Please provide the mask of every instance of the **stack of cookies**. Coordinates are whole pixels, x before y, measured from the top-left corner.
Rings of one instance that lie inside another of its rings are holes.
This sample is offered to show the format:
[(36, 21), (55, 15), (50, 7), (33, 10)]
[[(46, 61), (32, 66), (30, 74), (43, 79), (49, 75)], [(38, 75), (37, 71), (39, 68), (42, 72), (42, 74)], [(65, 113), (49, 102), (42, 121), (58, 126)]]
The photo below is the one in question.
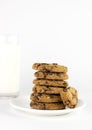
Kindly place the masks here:
[[(67, 67), (59, 65), (55, 63), (51, 64), (43, 63), (35, 63), (32, 68), (35, 70), (37, 70), (38, 71), (34, 73), (34, 76), (37, 78), (33, 80), (34, 87), (32, 88), (33, 92), (30, 97), (31, 101), (30, 106), (35, 109), (52, 110), (56, 110), (65, 109), (66, 105), (70, 103), (68, 97), (67, 100), (64, 96), (65, 94), (64, 92), (68, 93), (67, 92), (67, 90), (69, 90), (68, 84), (66, 80), (68, 79), (67, 71)], [(74, 93), (73, 94), (74, 96)]]

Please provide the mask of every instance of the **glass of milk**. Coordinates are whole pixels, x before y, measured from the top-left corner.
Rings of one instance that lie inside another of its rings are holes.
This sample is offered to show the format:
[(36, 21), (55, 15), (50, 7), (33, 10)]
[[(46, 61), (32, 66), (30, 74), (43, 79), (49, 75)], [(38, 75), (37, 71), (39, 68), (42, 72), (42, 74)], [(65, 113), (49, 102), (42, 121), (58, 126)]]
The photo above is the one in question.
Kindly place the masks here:
[(20, 74), (20, 46), (18, 41), (18, 37), (15, 35), (0, 35), (0, 97), (14, 97), (18, 96), (19, 92), (19, 88)]

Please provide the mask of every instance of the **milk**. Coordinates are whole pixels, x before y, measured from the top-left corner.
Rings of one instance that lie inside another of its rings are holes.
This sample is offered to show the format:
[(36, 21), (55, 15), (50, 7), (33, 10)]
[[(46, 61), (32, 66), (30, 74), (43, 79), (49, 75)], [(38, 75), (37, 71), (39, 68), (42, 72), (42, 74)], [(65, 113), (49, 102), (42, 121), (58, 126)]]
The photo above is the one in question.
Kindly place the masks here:
[(19, 86), (20, 76), (19, 72), (20, 74), (20, 46), (16, 44), (4, 44), (0, 43), (0, 96), (15, 96), (17, 95), (19, 91)]

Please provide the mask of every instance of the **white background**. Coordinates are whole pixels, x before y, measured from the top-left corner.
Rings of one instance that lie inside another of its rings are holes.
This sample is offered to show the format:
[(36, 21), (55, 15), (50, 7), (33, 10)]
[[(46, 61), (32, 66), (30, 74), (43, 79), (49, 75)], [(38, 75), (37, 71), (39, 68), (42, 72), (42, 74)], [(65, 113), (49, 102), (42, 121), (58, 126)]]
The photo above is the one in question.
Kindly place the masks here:
[[(91, 47), (92, 41), (92, 4), (91, 0), (35, 0), (0, 0), (0, 34), (17, 34), (20, 36), (21, 52), (21, 80), (20, 82), (21, 90), (24, 93), (31, 90), (32, 86), (33, 75), (34, 71), (32, 69), (32, 64), (35, 62), (51, 62), (58, 63), (64, 65), (68, 67), (69, 80), (69, 85), (73, 86), (78, 89), (80, 98), (82, 97), (89, 102), (89, 109), (85, 109), (89, 111), (89, 117), (84, 110), (83, 119), (81, 114), (76, 121), (76, 117), (69, 118), (68, 127), (65, 123), (67, 119), (61, 120), (61, 125), (59, 119), (59, 123), (57, 129), (61, 126), (62, 129), (62, 122), (64, 124), (63, 129), (69, 128), (71, 129), (72, 124), (71, 120), (75, 119), (74, 120), (73, 125), (73, 129), (77, 129), (81, 128), (82, 129), (90, 127), (91, 124), (85, 124), (92, 119), (91, 114), (92, 116), (91, 108), (89, 98), (91, 102), (92, 96), (91, 98), (92, 84), (91, 78), (92, 70), (92, 61), (91, 57), (92, 53)], [(21, 117), (17, 121), (17, 117), (12, 117), (8, 116), (10, 113), (7, 114), (6, 109), (4, 112), (2, 107), (1, 111), (3, 119), (7, 120), (11, 119), (13, 123), (18, 121)], [(24, 124), (25, 120), (29, 122), (28, 125), (25, 125), (27, 129), (30, 127), (31, 129), (31, 121), (27, 119), (23, 120), (23, 119), (19, 122)], [(17, 128), (25, 129), (23, 126), (19, 127), (19, 125), (14, 128), (19, 129)], [(3, 122), (2, 128), (3, 129), (8, 127), (3, 126), (5, 123)], [(47, 126), (51, 126), (52, 121)], [(75, 122), (81, 120), (78, 124)], [(35, 125), (34, 129), (38, 127), (33, 123)], [(80, 125), (80, 123), (84, 123)], [(55, 129), (56, 127), (52, 128)], [(39, 123), (42, 124), (42, 122)]]

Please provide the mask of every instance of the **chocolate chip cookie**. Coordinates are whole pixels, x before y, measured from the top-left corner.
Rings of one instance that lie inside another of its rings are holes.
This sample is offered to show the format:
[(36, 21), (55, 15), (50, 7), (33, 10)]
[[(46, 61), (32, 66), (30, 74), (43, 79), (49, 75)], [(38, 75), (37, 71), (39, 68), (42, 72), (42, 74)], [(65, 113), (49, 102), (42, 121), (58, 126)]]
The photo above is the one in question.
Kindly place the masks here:
[(66, 87), (68, 86), (68, 83), (66, 81), (60, 80), (62, 81), (58, 80), (53, 80), (39, 79), (35, 79), (34, 81), (33, 79), (33, 84), (39, 85), (52, 86)]
[(32, 101), (30, 104), (31, 108), (35, 109), (44, 110), (58, 110), (65, 109), (65, 105), (62, 103), (41, 103)]
[(68, 75), (65, 73), (61, 72), (55, 73), (57, 72), (49, 72), (37, 71), (39, 72), (35, 72), (34, 75), (36, 78), (41, 79), (47, 79), (60, 80), (67, 80), (68, 79)]
[(30, 97), (31, 100), (37, 102), (49, 102), (47, 103), (54, 102), (61, 102), (62, 101), (60, 95), (50, 94), (42, 94), (36, 93), (32, 93)]
[(64, 104), (66, 106), (70, 108), (75, 108), (78, 102), (78, 93), (76, 89), (72, 87), (67, 87), (69, 88), (63, 88), (60, 92), (61, 97)]
[(59, 87), (45, 86), (43, 86), (35, 85), (32, 89), (34, 92), (39, 93), (53, 94), (60, 94), (60, 91), (64, 88)]
[(35, 70), (43, 71), (48, 72), (46, 71), (55, 72), (67, 72), (67, 67), (66, 67), (62, 65), (62, 66), (57, 64), (57, 63), (48, 64), (46, 63), (36, 63), (34, 64), (33, 64), (32, 68)]

